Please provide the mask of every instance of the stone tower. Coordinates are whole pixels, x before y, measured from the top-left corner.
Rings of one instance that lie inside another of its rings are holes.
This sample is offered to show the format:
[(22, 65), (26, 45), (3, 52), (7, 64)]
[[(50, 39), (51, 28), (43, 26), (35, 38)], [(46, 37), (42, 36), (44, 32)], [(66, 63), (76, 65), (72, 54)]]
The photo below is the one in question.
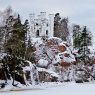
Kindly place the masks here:
[(40, 12), (40, 15), (38, 15), (38, 19), (35, 19), (35, 14), (31, 14), (29, 15), (30, 19), (30, 36), (33, 37), (43, 37), (41, 36), (53, 37), (54, 35), (54, 14), (49, 14), (49, 19), (46, 19), (46, 12)]

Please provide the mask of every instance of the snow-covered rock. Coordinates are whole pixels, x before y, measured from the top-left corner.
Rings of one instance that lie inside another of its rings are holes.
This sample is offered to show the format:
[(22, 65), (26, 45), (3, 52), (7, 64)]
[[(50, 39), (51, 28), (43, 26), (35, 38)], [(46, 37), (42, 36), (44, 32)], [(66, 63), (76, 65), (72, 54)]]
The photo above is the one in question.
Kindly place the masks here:
[[(68, 43), (65, 41), (63, 41), (59, 38), (55, 37), (51, 37), (49, 38), (45, 39), (47, 40), (43, 40), (40, 38), (33, 38), (32, 41), (33, 45), (34, 43), (33, 47), (35, 51), (36, 56), (36, 60), (39, 66), (43, 66), (41, 65), (46, 66), (48, 64), (55, 64), (59, 63), (62, 64), (62, 67), (65, 61), (65, 65), (69, 63), (70, 64), (75, 61), (75, 59), (73, 55), (71, 53)], [(45, 62), (42, 61), (46, 60), (45, 61)]]
[(32, 85), (36, 85), (34, 84), (38, 83), (39, 79), (38, 71), (36, 65), (31, 63), (30, 61), (26, 60), (27, 66), (23, 67), (24, 75), (24, 79), (26, 83), (26, 84), (31, 83)]
[[(39, 77), (40, 81), (56, 81), (60, 79), (60, 75), (63, 73), (61, 72), (65, 73), (61, 70), (64, 70), (61, 68), (65, 67), (65, 69), (69, 67), (75, 60), (74, 54), (73, 56), (70, 49), (70, 48), (67, 42), (66, 41), (62, 41), (60, 38), (54, 37), (50, 37), (43, 40), (42, 38), (32, 38), (33, 48), (35, 51), (36, 59), (36, 63), (39, 68), (37, 69), (39, 73)], [(52, 75), (52, 79), (51, 77)]]
[(43, 59), (40, 59), (38, 62), (38, 66), (45, 67), (49, 66), (48, 65), (48, 61)]

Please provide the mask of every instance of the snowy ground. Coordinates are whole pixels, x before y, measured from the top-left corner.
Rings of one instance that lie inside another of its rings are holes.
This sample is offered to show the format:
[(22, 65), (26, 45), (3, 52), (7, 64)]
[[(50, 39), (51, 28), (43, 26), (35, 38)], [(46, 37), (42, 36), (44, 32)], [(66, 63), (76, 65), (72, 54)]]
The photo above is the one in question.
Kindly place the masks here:
[(78, 83), (80, 84), (72, 83), (49, 83), (41, 84), (41, 86), (37, 86), (31, 87), (31, 89), (24, 90), (20, 91), (14, 91), (0, 92), (0, 95), (95, 95), (95, 82), (91, 82), (89, 83)]

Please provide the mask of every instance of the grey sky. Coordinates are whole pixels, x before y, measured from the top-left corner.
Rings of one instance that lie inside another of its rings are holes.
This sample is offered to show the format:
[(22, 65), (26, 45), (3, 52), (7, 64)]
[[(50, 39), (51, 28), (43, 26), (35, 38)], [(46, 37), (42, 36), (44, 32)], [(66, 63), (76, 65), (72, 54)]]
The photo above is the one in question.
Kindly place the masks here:
[(6, 7), (10, 5), (11, 7), (12, 5), (13, 10), (17, 12), (21, 15), (23, 22), (25, 19), (29, 19), (29, 14), (31, 13), (35, 13), (37, 15), (41, 12), (47, 12), (47, 14), (51, 14), (51, 13), (55, 14), (56, 13), (60, 13), (60, 15), (64, 17), (68, 17), (69, 18), (69, 22), (72, 23), (78, 24), (81, 25), (86, 25), (94, 34), (95, 30), (95, 0), (0, 0), (0, 10), (2, 10), (6, 8)]

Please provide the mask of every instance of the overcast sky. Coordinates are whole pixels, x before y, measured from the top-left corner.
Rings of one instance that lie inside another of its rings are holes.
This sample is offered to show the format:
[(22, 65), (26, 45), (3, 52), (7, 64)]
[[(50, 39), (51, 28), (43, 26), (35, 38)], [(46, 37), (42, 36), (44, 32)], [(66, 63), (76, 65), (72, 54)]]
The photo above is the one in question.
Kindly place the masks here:
[(84, 26), (86, 25), (89, 29), (90, 30), (94, 33), (95, 31), (95, 0), (0, 0), (0, 10), (2, 10), (9, 6), (11, 6), (15, 12), (17, 12), (21, 15), (23, 22), (25, 19), (29, 19), (29, 14), (32, 13), (36, 13), (34, 14), (39, 15), (40, 12), (47, 12), (47, 14), (51, 14), (60, 13), (61, 16), (63, 17), (67, 17), (69, 18), (69, 22), (72, 23), (78, 24), (80, 25), (84, 25)]

